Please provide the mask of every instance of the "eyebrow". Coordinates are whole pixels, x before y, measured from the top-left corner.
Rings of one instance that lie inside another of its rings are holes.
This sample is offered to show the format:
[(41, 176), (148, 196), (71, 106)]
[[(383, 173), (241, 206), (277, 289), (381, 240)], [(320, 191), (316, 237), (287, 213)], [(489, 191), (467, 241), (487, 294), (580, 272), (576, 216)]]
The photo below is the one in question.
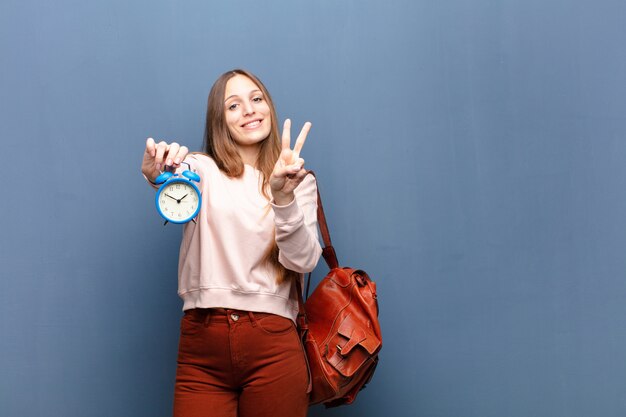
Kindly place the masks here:
[[(235, 94), (228, 97), (224, 100), (224, 104), (225, 103), (230, 99), (234, 97), (238, 97), (239, 96)], [(263, 93), (262, 92), (262, 91), (258, 89), (254, 90), (253, 90), (248, 94), (251, 94), (259, 92)]]

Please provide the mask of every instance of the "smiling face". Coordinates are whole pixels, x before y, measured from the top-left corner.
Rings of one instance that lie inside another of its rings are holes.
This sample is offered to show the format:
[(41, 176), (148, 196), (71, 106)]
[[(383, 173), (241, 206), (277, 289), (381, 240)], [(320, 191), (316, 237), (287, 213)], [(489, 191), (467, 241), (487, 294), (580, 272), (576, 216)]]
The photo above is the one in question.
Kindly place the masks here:
[(241, 154), (244, 162), (253, 164), (256, 159), (260, 143), (269, 136), (272, 125), (271, 111), (266, 98), (260, 88), (249, 78), (240, 73), (229, 79), (225, 87), (224, 102), (224, 114), (227, 127)]

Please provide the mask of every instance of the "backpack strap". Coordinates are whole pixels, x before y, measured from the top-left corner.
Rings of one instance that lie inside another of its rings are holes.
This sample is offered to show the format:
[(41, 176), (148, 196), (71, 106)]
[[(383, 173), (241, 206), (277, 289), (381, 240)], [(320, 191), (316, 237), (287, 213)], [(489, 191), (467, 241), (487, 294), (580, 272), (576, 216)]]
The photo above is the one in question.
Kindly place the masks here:
[[(317, 221), (324, 245), (322, 249), (322, 255), (330, 269), (338, 268), (339, 266), (336, 253), (332, 244), (328, 227), (324, 211), (316, 175), (313, 170), (308, 170), (307, 174), (311, 174), (316, 180), (317, 204)], [(306, 329), (306, 321), (304, 307), (304, 302), (302, 296), (303, 292), (299, 278), (296, 282), (299, 306), (299, 316), (302, 320), (302, 323)], [(309, 294), (311, 279), (311, 271), (307, 275), (307, 282), (305, 299), (308, 298)]]
[[(317, 185), (317, 218), (318, 224), (324, 245), (322, 255), (330, 269), (338, 268), (339, 266), (336, 253), (332, 245), (329, 231), (324, 211), (319, 188), (319, 182)], [(315, 174), (311, 169), (307, 172), (316, 178)]]

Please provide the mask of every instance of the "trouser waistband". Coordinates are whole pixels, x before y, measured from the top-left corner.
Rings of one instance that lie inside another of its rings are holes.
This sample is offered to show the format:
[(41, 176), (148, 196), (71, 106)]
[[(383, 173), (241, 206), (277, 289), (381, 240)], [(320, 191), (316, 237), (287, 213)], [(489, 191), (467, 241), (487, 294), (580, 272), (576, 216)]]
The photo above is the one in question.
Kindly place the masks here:
[(223, 323), (229, 322), (233, 323), (238, 322), (251, 322), (253, 326), (256, 326), (256, 320), (272, 315), (271, 313), (255, 312), (234, 309), (216, 308), (197, 308), (184, 311), (186, 315), (192, 320), (198, 322), (202, 322), (206, 325), (212, 322)]

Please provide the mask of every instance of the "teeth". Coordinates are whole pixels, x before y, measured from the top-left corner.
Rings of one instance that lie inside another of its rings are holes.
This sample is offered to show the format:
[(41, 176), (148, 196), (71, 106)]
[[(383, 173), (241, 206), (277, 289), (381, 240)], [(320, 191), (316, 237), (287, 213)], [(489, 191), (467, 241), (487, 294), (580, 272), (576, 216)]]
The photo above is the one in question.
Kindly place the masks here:
[(255, 127), (260, 124), (260, 121), (256, 120), (256, 121), (251, 122), (244, 125), (244, 127)]

